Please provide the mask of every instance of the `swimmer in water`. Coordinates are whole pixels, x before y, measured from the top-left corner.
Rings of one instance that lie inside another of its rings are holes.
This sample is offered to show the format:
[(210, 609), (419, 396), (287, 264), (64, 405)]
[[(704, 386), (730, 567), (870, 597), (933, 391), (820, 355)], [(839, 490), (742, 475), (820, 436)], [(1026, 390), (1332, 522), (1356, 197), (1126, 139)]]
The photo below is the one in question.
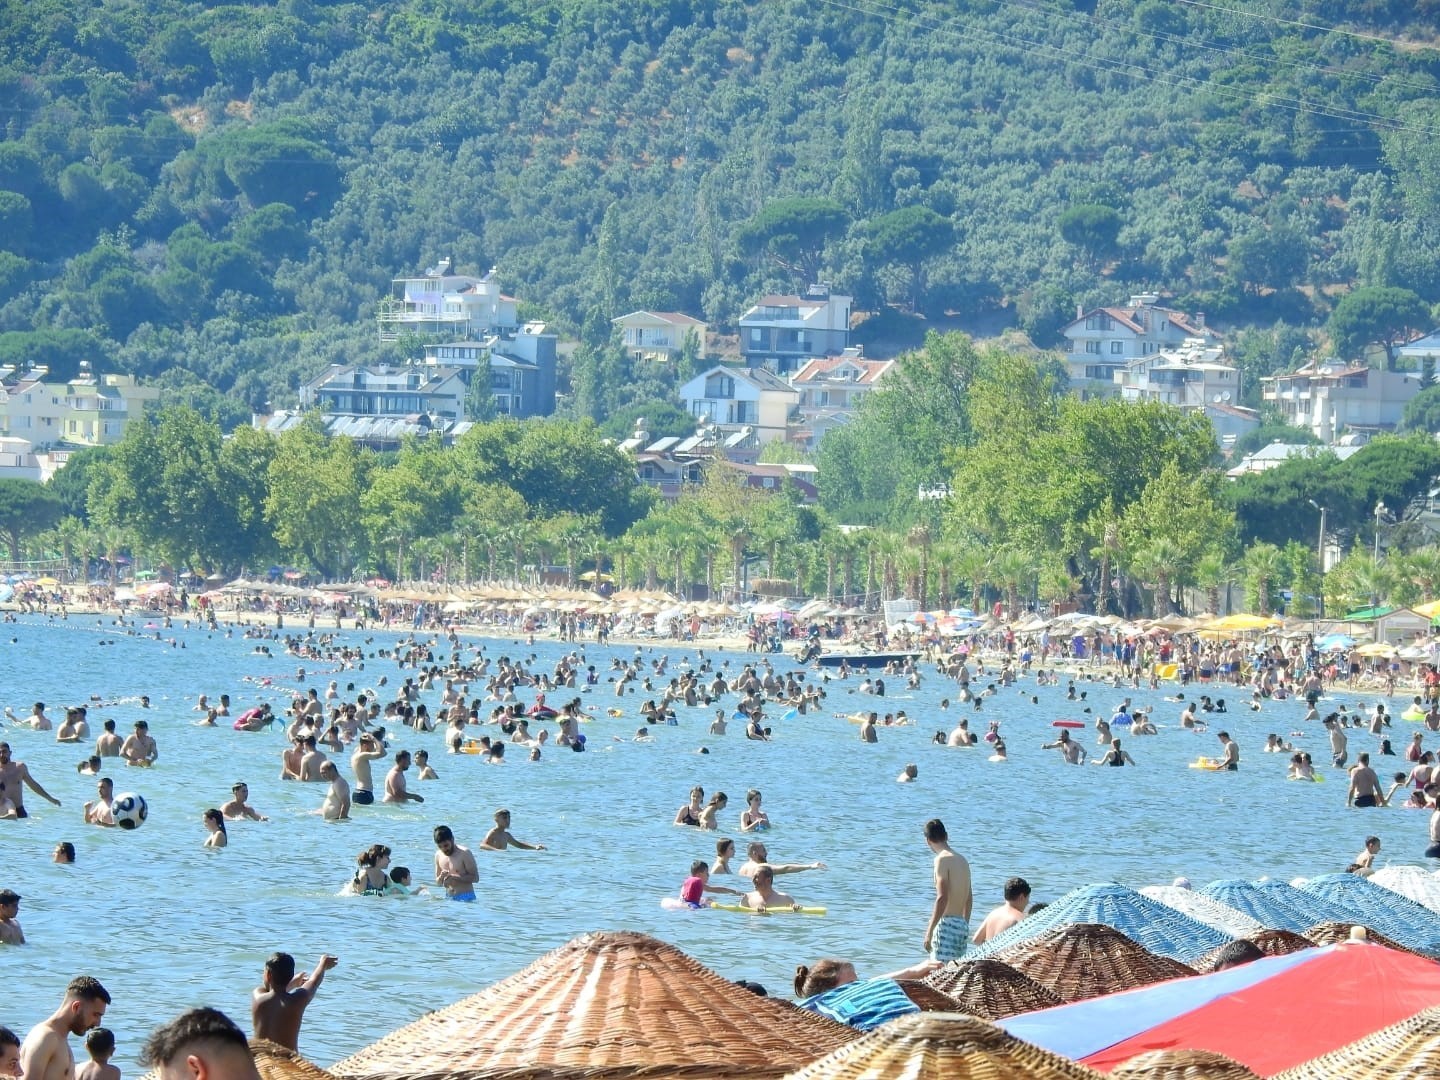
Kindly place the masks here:
[(532, 844), (520, 841), (509, 832), (511, 821), (511, 812), (507, 809), (499, 809), (494, 814), (495, 826), (486, 834), (480, 846), (482, 850), (492, 850), (501, 851), (511, 847), (527, 850), (541, 851), (546, 850), (544, 844)]
[(741, 814), (740, 827), (742, 832), (765, 831), (769, 829), (771, 824), (767, 814), (761, 808), (762, 793), (757, 789), (751, 789), (746, 793), (747, 809)]
[(321, 780), (328, 782), (330, 786), (319, 813), (327, 821), (349, 820), (349, 813), (351, 806), (351, 797), (349, 785), (341, 775), (334, 762), (327, 760), (321, 767), (320, 774)]
[(228, 844), (228, 838), (223, 814), (216, 808), (212, 808), (205, 811), (202, 818), (204, 824), (209, 834), (206, 839), (203, 846), (207, 848), (225, 848)]
[(813, 870), (823, 870), (827, 868), (825, 863), (819, 861), (803, 864), (769, 863), (766, 845), (757, 841), (749, 844), (747, 848), (747, 861), (738, 869), (737, 874), (742, 877), (753, 878), (762, 866), (767, 866), (774, 875), (790, 874)]
[(907, 763), (897, 778), (897, 783), (907, 783), (914, 782), (918, 777), (918, 768), (916, 764), (912, 763)]

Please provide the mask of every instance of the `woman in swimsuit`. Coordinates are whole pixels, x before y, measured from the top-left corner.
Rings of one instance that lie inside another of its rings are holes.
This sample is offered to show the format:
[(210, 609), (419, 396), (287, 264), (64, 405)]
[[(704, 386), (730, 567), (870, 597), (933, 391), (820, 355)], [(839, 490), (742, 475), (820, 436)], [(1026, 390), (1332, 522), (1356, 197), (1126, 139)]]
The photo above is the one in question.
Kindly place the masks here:
[(697, 786), (691, 789), (689, 802), (681, 807), (677, 812), (674, 822), (675, 825), (691, 826), (700, 827), (700, 816), (703, 809), (704, 792), (702, 787)]
[(713, 863), (710, 870), (711, 875), (728, 874), (732, 872), (729, 861), (735, 855), (735, 842), (729, 837), (716, 840), (716, 858)]
[(700, 829), (713, 831), (719, 827), (716, 818), (719, 811), (724, 809), (728, 802), (727, 796), (722, 792), (715, 792), (700, 812)]
[(390, 883), (386, 870), (390, 864), (391, 850), (380, 843), (372, 846), (357, 857), (358, 869), (353, 882), (355, 891), (358, 895), (371, 896), (383, 896)]
[(747, 809), (741, 814), (740, 825), (742, 832), (763, 831), (770, 829), (769, 817), (761, 808), (761, 792), (756, 789), (750, 789), (747, 793)]
[(206, 848), (222, 848), (228, 845), (228, 837), (223, 816), (219, 810), (213, 808), (206, 811), (203, 816), (203, 821), (209, 833), (204, 843)]

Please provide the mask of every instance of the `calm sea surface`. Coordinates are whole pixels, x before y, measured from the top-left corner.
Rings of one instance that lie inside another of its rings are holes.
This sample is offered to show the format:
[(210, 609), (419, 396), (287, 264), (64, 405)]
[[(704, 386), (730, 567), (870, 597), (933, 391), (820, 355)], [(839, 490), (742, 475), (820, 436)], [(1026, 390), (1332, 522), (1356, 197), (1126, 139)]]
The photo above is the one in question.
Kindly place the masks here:
[[(796, 965), (827, 955), (851, 958), (864, 976), (916, 961), (932, 897), (924, 820), (938, 815), (973, 866), (977, 921), (1018, 873), (1031, 881), (1035, 899), (1047, 901), (1087, 881), (1114, 880), (1135, 886), (1219, 877), (1288, 877), (1342, 870), (1372, 830), (1383, 838), (1381, 862), (1422, 862), (1427, 817), (1416, 810), (1347, 811), (1342, 773), (1318, 785), (1286, 782), (1286, 755), (1261, 753), (1266, 733), (1299, 728), (1303, 702), (1270, 703), (1212, 719), (1212, 734), (1179, 729), (1176, 689), (1122, 691), (1086, 682), (1087, 702), (1067, 701), (1061, 685), (1037, 688), (1027, 679), (986, 702), (977, 715), (969, 706), (940, 711), (942, 697), (955, 697), (955, 685), (929, 673), (917, 692), (901, 689), (884, 702), (852, 693), (857, 680), (832, 682), (824, 711), (788, 721), (774, 720), (775, 742), (706, 735), (712, 709), (680, 709), (679, 726), (654, 729), (653, 743), (614, 742), (611, 735), (632, 736), (643, 696), (626, 695), (624, 718), (607, 717), (617, 700), (607, 685), (586, 696), (599, 715), (585, 727), (590, 753), (547, 748), (542, 762), (446, 755), (440, 733), (393, 732), (392, 748), (428, 746), (441, 779), (411, 786), (427, 798), (409, 807), (354, 808), (354, 821), (328, 825), (312, 814), (325, 786), (282, 783), (278, 778), (283, 735), (193, 726), (197, 694), (228, 692), (240, 709), (265, 700), (279, 713), (295, 686), (296, 659), (253, 655), (254, 642), (195, 629), (164, 631), (188, 647), (127, 635), (91, 618), (0, 626), (0, 702), (23, 714), (42, 699), (58, 724), (64, 705), (99, 696), (130, 703), (90, 711), (91, 730), (113, 716), (123, 735), (144, 715), (161, 751), (153, 771), (110, 767), (118, 791), (137, 791), (148, 799), (149, 823), (135, 833), (81, 824), (95, 779), (77, 775), (75, 763), (88, 753), (49, 734), (4, 728), (17, 757), (64, 804), (61, 809), (29, 793), (27, 822), (0, 822), (0, 884), (22, 894), (21, 920), (30, 944), (0, 950), (0, 1023), (24, 1032), (56, 1007), (66, 982), (77, 973), (99, 976), (115, 996), (107, 1021), (119, 1040), (116, 1061), (128, 1075), (143, 1036), (155, 1025), (196, 1004), (214, 1004), (248, 1025), (248, 996), (275, 948), (293, 952), (304, 970), (322, 951), (338, 955), (302, 1031), (301, 1051), (324, 1065), (363, 1047), (391, 1029), (513, 973), (545, 951), (589, 929), (640, 929), (672, 942), (729, 977), (754, 979), (785, 993)], [(826, 861), (828, 869), (779, 879), (803, 903), (829, 907), (829, 916), (760, 918), (723, 912), (670, 912), (658, 900), (675, 892), (694, 858), (710, 857), (717, 834), (746, 840), (737, 828), (746, 790), (758, 787), (775, 827), (765, 836), (772, 861)], [(473, 848), (500, 806), (513, 810), (512, 832), (549, 851), (478, 852), (480, 903), (352, 898), (336, 894), (353, 874), (356, 854), (375, 841), (394, 848), (394, 862), (429, 880), (432, 828), (443, 821)], [(1127, 697), (1158, 706), (1159, 736), (1125, 741), (1139, 767), (1070, 768), (1040, 746), (1058, 716), (1090, 720)], [(247, 780), (253, 805), (272, 820), (231, 824), (229, 848), (203, 850), (202, 810), (222, 804), (235, 780)], [(964, 715), (982, 733), (989, 718), (1002, 720), (1011, 760), (990, 764), (988, 749), (946, 749), (930, 742)], [(670, 824), (691, 786), (731, 797), (719, 834)], [(385, 674), (397, 685), (410, 671), (367, 658), (366, 671), (328, 673), (328, 666), (305, 663), (312, 674), (299, 686), (371, 688)], [(920, 722), (911, 728), (882, 729), (877, 746), (859, 743), (857, 727), (831, 714), (901, 707)], [(1242, 770), (1218, 774), (1186, 768), (1199, 755), (1217, 756), (1219, 719), (1241, 743)], [(493, 656), (536, 654), (546, 670), (564, 651), (547, 642), (466, 641)], [(635, 647), (584, 648), (601, 672)], [(367, 654), (396, 640), (396, 635), (347, 633)], [(1325, 738), (1318, 726), (1296, 743), (1328, 763)], [(49, 858), (57, 841), (70, 840), (78, 865), (54, 866)], [(644, 651), (677, 663), (694, 650), (674, 645)], [(916, 762), (920, 781), (894, 781), (906, 762)], [(1379, 760), (1382, 776), (1405, 766), (1397, 758)], [(1396, 748), (1404, 749), (1410, 726), (1397, 721)], [(1373, 747), (1357, 730), (1351, 752)], [(715, 654), (735, 669), (745, 654)], [(1339, 690), (1334, 700), (1354, 704), (1362, 697)], [(274, 688), (259, 689), (254, 677), (273, 676)]]

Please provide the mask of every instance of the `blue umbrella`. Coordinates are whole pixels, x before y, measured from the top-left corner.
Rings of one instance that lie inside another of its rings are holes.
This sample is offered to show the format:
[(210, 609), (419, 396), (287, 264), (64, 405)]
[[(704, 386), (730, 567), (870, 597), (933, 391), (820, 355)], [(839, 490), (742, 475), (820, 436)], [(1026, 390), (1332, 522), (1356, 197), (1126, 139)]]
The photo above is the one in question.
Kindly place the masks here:
[(1440, 955), (1440, 915), (1403, 896), (1355, 874), (1335, 873), (1311, 879), (1301, 890), (1349, 911), (1349, 920), (1371, 927), (1410, 949), (1434, 955)]
[(1284, 929), (1303, 934), (1305, 930), (1322, 922), (1353, 920), (1345, 910), (1316, 895), (1304, 892), (1282, 881), (1266, 880), (1253, 882), (1240, 879), (1214, 881), (1200, 891), (1209, 897), (1251, 916), (1268, 928)]
[(1052, 929), (1075, 924), (1100, 923), (1118, 930), (1151, 952), (1189, 963), (1232, 940), (1231, 936), (1124, 886), (1112, 883), (1086, 885), (1068, 893), (1039, 912), (1021, 921), (967, 955), (967, 959), (987, 956), (1012, 945), (1032, 940)]

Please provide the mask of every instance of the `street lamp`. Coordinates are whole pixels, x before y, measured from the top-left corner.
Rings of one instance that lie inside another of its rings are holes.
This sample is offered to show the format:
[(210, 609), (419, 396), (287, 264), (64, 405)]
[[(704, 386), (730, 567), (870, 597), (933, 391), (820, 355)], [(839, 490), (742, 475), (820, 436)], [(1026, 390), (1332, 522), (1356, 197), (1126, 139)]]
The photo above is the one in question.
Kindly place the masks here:
[(1383, 501), (1377, 501), (1374, 512), (1376, 521), (1374, 544), (1374, 561), (1378, 563), (1380, 556), (1380, 534), (1382, 522), (1387, 509)]
[(1317, 547), (1319, 571), (1318, 609), (1320, 619), (1324, 620), (1324, 598), (1326, 522), (1328, 509), (1321, 506), (1312, 499), (1306, 499), (1309, 504), (1320, 512), (1319, 533)]

